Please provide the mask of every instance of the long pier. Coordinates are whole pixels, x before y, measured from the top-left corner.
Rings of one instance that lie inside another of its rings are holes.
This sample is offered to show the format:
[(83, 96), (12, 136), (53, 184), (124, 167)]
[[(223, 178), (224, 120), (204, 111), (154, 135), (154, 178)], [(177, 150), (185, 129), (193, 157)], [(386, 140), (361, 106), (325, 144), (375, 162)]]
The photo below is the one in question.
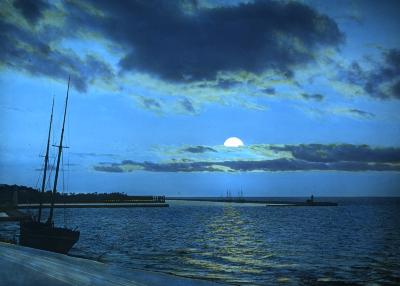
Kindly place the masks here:
[(192, 201), (203, 202), (233, 203), (246, 204), (264, 204), (268, 207), (272, 206), (273, 207), (283, 207), (283, 206), (287, 207), (306, 206), (310, 207), (319, 206), (337, 206), (338, 204), (334, 202), (312, 201), (308, 200), (304, 201), (280, 200), (259, 200), (255, 199), (255, 200), (243, 198), (179, 198), (173, 197), (175, 198), (168, 198), (168, 200)]
[(309, 207), (330, 206), (338, 206), (338, 204), (333, 202), (282, 202), (276, 203), (278, 202), (275, 202), (271, 203), (267, 203), (266, 206), (269, 207), (300, 207), (304, 206)]
[[(117, 202), (115, 203), (62, 203), (58, 203), (54, 204), (54, 208), (130, 208), (141, 207), (139, 208), (148, 207), (169, 207), (169, 204), (165, 203), (151, 202), (142, 203), (136, 202), (129, 202), (127, 203)], [(38, 208), (40, 204), (18, 204), (17, 207), (19, 209), (25, 209)], [(50, 204), (47, 203), (42, 205), (42, 208), (50, 208)]]
[[(149, 202), (134, 202), (136, 203), (131, 202), (127, 203), (116, 202), (114, 203), (68, 203), (64, 204), (56, 203), (53, 208), (136, 208), (159, 207), (169, 207), (169, 204), (165, 203), (158, 202), (147, 203)], [(30, 218), (30, 215), (20, 210), (21, 209), (35, 209), (39, 208), (39, 204), (19, 204), (11, 208), (0, 208), (0, 222), (9, 222), (25, 220)], [(50, 204), (43, 204), (41, 208), (50, 208)]]

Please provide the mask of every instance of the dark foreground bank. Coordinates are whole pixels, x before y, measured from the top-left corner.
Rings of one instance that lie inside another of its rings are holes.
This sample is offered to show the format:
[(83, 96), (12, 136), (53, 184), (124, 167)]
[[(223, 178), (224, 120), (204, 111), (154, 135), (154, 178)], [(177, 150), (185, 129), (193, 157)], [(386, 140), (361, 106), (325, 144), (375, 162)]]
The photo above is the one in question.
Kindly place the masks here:
[(40, 250), (0, 242), (0, 286), (4, 285), (25, 286), (29, 285), (42, 286), (49, 285), (56, 286), (77, 285), (81, 286), (92, 285), (106, 286), (111, 285), (120, 286), (162, 286), (166, 285), (177, 286), (195, 286), (222, 285), (215, 283), (193, 279), (183, 278), (159, 273), (137, 270), (129, 270), (93, 261)]

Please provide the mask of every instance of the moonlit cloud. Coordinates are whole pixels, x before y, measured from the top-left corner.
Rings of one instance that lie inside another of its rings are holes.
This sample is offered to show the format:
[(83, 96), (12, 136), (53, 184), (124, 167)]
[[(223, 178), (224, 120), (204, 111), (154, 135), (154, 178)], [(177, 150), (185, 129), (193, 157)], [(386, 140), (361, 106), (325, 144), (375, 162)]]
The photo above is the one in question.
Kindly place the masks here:
[[(170, 162), (138, 162), (130, 160), (125, 160), (120, 163), (106, 163), (95, 165), (93, 170), (105, 172), (130, 172), (139, 170), (153, 172), (241, 172), (264, 171), (308, 171), (312, 170), (335, 171), (400, 171), (400, 148), (395, 148), (371, 147), (367, 145), (334, 144), (330, 145), (314, 144), (304, 144), (302, 145), (256, 145), (245, 148), (244, 157), (236, 158), (231, 156), (231, 160), (220, 156), (220, 160), (215, 160), (216, 155), (200, 157), (195, 161), (191, 160), (187, 161), (181, 159), (179, 162), (174, 161)], [(215, 148), (204, 146), (194, 146), (181, 149), (183, 156), (185, 152), (196, 153), (205, 153), (210, 151), (215, 152)], [(250, 151), (256, 155), (261, 155), (260, 159), (252, 159), (246, 158), (246, 151)]]
[[(72, 82), (80, 92), (87, 92), (92, 85), (114, 91), (119, 90), (131, 94), (138, 107), (159, 114), (175, 113), (193, 115), (203, 112), (205, 105), (238, 106), (252, 110), (264, 111), (268, 109), (268, 100), (305, 99), (304, 105), (321, 102), (328, 97), (329, 91), (313, 79), (318, 75), (330, 80), (329, 87), (340, 91), (345, 95), (358, 94), (369, 95), (374, 98), (396, 99), (400, 88), (398, 64), (398, 49), (390, 49), (383, 52), (382, 59), (375, 68), (366, 70), (356, 61), (346, 67), (336, 76), (325, 74), (329, 64), (335, 64), (333, 58), (341, 59), (340, 48), (346, 44), (346, 35), (339, 27), (335, 19), (304, 3), (292, 1), (261, 1), (247, 2), (231, 5), (210, 5), (200, 2), (195, 5), (185, 1), (172, 2), (158, 1), (132, 1), (128, 3), (89, 0), (69, 2), (19, 1), (2, 4), (2, 10), (6, 12), (0, 21), (1, 39), (3, 43), (0, 62), (11, 68), (27, 72), (35, 76), (44, 76), (62, 80), (72, 75)], [(92, 43), (101, 47), (88, 52), (70, 43)], [(149, 91), (145, 95), (132, 90), (132, 83), (137, 88)], [(169, 95), (169, 100), (161, 101), (160, 96)], [(331, 63), (323, 61), (324, 57), (331, 58)], [(306, 77), (302, 76), (306, 70), (311, 71)], [(311, 90), (306, 81), (314, 85)]]
[(196, 153), (214, 152), (218, 152), (216, 150), (210, 147), (204, 146), (191, 146), (193, 147), (188, 147), (183, 149), (183, 151), (187, 152)]
[[(321, 15), (308, 6), (294, 2), (257, 1), (228, 7), (199, 8), (187, 15), (179, 2), (151, 1), (132, 1), (122, 6), (119, 2), (93, 1), (92, 5), (102, 11), (107, 11), (105, 17), (96, 17), (97, 28), (106, 36), (125, 45), (128, 52), (120, 63), (123, 70), (140, 70), (155, 74), (167, 80), (180, 81), (193, 81), (207, 79), (214, 79), (219, 71), (233, 71), (242, 70), (258, 73), (268, 68), (290, 74), (291, 65), (300, 64), (313, 59), (311, 51), (325, 45), (330, 46), (338, 46), (343, 40), (343, 36), (334, 21), (325, 15)], [(86, 15), (90, 18), (86, 23), (94, 22), (93, 15)]]

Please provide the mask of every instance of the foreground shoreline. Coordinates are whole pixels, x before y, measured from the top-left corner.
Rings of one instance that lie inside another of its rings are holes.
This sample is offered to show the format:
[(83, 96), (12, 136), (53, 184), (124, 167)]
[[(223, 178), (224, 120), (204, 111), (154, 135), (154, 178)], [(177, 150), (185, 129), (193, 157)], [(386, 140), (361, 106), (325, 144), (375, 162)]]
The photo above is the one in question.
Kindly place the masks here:
[(185, 285), (202, 286), (223, 285), (219, 283), (182, 277), (166, 274), (141, 270), (132, 270), (91, 260), (25, 247), (8, 243), (0, 242), (0, 285), (52, 285), (56, 286), (73, 285), (108, 285), (141, 286), (151, 285), (158, 286), (167, 285), (178, 286)]

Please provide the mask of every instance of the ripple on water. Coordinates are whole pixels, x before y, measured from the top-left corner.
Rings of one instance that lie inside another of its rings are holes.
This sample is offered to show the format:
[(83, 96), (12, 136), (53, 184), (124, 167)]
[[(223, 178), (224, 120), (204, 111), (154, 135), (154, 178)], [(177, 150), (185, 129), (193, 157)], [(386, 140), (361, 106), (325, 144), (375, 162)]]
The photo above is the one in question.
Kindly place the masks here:
[[(280, 283), (297, 285), (324, 284), (363, 284), (372, 283), (397, 285), (400, 280), (400, 211), (397, 202), (376, 203), (366, 200), (361, 204), (350, 200), (332, 208), (271, 208), (226, 204), (180, 202), (176, 204), (172, 203), (170, 208), (118, 209), (74, 209), (67, 212), (68, 226), (79, 226), (82, 236), (71, 253), (85, 256), (125, 267), (159, 271), (189, 277), (207, 279), (233, 284), (250, 285), (260, 285)], [(56, 210), (56, 223), (63, 224), (64, 218), (62, 210)], [(10, 233), (15, 232), (12, 226), (2, 227)]]

